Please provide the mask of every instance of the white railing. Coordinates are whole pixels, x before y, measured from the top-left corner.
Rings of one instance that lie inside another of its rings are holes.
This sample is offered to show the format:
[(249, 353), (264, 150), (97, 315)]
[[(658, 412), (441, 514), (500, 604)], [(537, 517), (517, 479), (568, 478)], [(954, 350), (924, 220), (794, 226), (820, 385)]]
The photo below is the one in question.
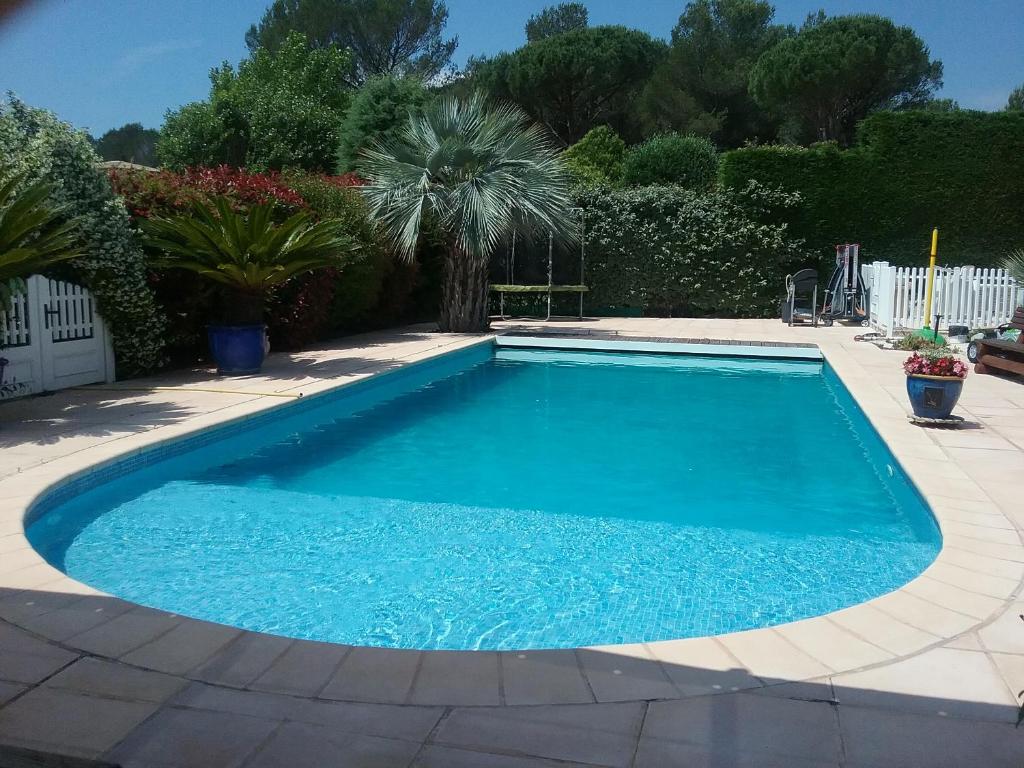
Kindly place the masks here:
[(923, 267), (894, 267), (885, 262), (875, 262), (863, 266), (863, 276), (870, 293), (870, 321), (874, 328), (889, 335), (905, 330), (919, 328), (934, 320), (934, 315), (941, 315), (940, 326), (961, 325), (971, 328), (995, 326), (1010, 321), (1016, 306), (1022, 301), (1020, 285), (1003, 269), (964, 267), (936, 267), (931, 318), (925, 318), (925, 307), (928, 269)]
[(53, 342), (59, 342), (93, 338), (95, 322), (92, 296), (85, 288), (69, 283), (49, 279), (49, 300), (47, 310), (47, 325), (51, 332)]
[(0, 348), (28, 346), (31, 342), (29, 323), (29, 310), (27, 293), (20, 293), (12, 297), (9, 308), (5, 311), (0, 311)]

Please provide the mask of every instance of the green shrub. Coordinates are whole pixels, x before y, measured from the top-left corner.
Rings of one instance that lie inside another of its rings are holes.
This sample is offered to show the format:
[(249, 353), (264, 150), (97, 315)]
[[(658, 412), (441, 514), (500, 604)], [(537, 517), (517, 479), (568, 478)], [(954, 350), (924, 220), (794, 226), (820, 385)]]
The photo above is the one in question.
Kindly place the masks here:
[[(192, 168), (180, 173), (168, 170), (156, 172), (130, 169), (112, 169), (109, 174), (114, 190), (122, 199), (137, 223), (152, 216), (171, 216), (188, 211), (194, 203), (208, 203), (216, 196), (227, 196), (237, 210), (244, 211), (253, 205), (270, 202), (275, 203), (275, 217), (279, 222), (307, 206), (302, 197), (286, 185), (279, 174), (258, 174), (223, 166), (211, 168)], [(204, 357), (207, 349), (206, 326), (224, 301), (222, 288), (186, 270), (150, 270), (149, 281), (158, 304), (170, 320), (165, 336), (165, 353), (171, 365), (189, 365)], [(308, 308), (307, 313), (296, 303), (289, 313), (299, 319), (316, 312), (322, 304), (311, 300), (301, 306)], [(281, 345), (281, 338), (276, 337), (275, 346)]]
[(908, 334), (897, 339), (893, 344), (893, 349), (904, 351), (939, 351), (948, 349), (948, 344), (944, 341), (940, 342), (936, 342), (918, 334)]
[(108, 179), (96, 166), (99, 160), (86, 134), (60, 121), (50, 112), (32, 108), (16, 99), (0, 104), (0, 155), (13, 173), (26, 174), (26, 183), (42, 180), (54, 184), (53, 201), (67, 208), (67, 215), (77, 217), (85, 255), (68, 263), (68, 278), (87, 287), (96, 299), (98, 310), (111, 329), (119, 376), (134, 375), (153, 369), (161, 363), (165, 322), (157, 308), (147, 280), (146, 261), (137, 241), (125, 206), (112, 192)]
[(718, 168), (718, 157), (715, 147), (708, 139), (698, 136), (669, 133), (654, 137), (631, 149), (625, 157), (623, 169), (623, 182), (629, 186), (645, 186), (659, 184), (677, 184), (689, 189), (700, 190), (708, 189), (714, 184)]
[(800, 240), (793, 238), (784, 224), (772, 223), (782, 211), (798, 203), (798, 197), (752, 184), (742, 191), (728, 190), (701, 193), (675, 186), (593, 191), (582, 194), (579, 201), (586, 211), (587, 284), (592, 288), (588, 301), (592, 307), (639, 308), (648, 313), (675, 316), (714, 316), (747, 317), (770, 316), (775, 314), (785, 275), (803, 264), (807, 257)]
[[(253, 205), (274, 202), (276, 218), (281, 220), (301, 210), (309, 210), (316, 219), (339, 218), (360, 247), (337, 269), (326, 269), (300, 276), (273, 291), (268, 300), (267, 322), (274, 348), (297, 348), (330, 336), (405, 320), (409, 309), (409, 292), (398, 287), (395, 297), (388, 297), (384, 313), (380, 312), (385, 287), (397, 265), (371, 220), (365, 202), (356, 188), (360, 180), (352, 176), (331, 177), (298, 171), (284, 173), (252, 173), (223, 166), (215, 168), (196, 168), (181, 172), (112, 171), (114, 186), (136, 219), (181, 213), (195, 202), (210, 201), (214, 195), (228, 197), (236, 209), (243, 212)], [(218, 288), (184, 270), (156, 270), (150, 275), (158, 300), (172, 318), (167, 349), (174, 363), (187, 364), (205, 356), (206, 326), (222, 299)]]
[(395, 138), (399, 130), (407, 124), (410, 112), (421, 110), (428, 101), (428, 93), (423, 83), (415, 78), (399, 78), (391, 76), (371, 78), (355, 93), (340, 125), (337, 158), (337, 170), (342, 173), (352, 171), (355, 167), (360, 152), (374, 140), (389, 143)]
[(1024, 113), (1003, 113), (910, 111), (877, 113), (861, 123), (855, 147), (844, 151), (831, 144), (802, 147), (747, 147), (723, 154), (718, 180), (726, 187), (743, 188), (750, 180), (799, 192), (804, 202), (786, 221), (829, 264), (836, 243), (860, 242), (864, 260), (885, 260), (898, 265), (925, 265), (933, 226), (940, 228), (940, 262), (952, 265), (998, 266), (1004, 255), (1024, 240)]
[(609, 126), (600, 126), (591, 130), (578, 142), (567, 149), (562, 155), (563, 161), (578, 183), (586, 185), (615, 184), (621, 180), (626, 152), (626, 145), (622, 138)]
[(320, 218), (336, 218), (345, 222), (347, 230), (355, 239), (361, 248), (337, 274), (333, 293), (326, 308), (327, 312), (320, 334), (331, 334), (359, 329), (373, 325), (372, 311), (380, 303), (383, 286), (395, 267), (395, 260), (369, 215), (368, 206), (356, 187), (333, 179), (307, 174), (293, 173), (285, 177), (288, 185), (302, 196), (312, 211)]

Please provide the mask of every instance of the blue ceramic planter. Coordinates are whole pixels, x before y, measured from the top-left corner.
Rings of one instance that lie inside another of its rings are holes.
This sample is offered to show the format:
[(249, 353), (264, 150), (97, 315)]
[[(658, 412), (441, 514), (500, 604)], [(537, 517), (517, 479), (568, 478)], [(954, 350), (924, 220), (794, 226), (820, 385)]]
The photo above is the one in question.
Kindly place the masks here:
[(259, 373), (266, 353), (266, 341), (265, 326), (260, 324), (237, 326), (208, 326), (208, 338), (210, 350), (214, 360), (217, 364), (219, 373), (225, 375), (241, 375)]
[(923, 418), (948, 419), (962, 392), (964, 379), (957, 377), (947, 377), (912, 374), (907, 376), (907, 391), (915, 415)]

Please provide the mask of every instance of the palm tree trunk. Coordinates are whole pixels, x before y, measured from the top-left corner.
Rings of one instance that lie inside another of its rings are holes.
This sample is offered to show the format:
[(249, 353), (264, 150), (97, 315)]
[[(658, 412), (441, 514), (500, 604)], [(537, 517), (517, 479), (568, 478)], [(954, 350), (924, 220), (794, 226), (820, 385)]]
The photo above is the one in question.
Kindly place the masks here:
[(442, 332), (482, 332), (487, 330), (489, 325), (489, 285), (488, 264), (486, 259), (473, 256), (454, 246), (450, 246), (445, 257), (445, 271), (439, 327)]

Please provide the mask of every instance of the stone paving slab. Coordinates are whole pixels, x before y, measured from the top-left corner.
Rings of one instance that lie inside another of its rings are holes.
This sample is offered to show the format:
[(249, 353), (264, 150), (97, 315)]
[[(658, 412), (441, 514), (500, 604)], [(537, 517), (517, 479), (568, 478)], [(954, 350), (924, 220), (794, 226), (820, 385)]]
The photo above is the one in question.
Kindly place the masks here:
[(957, 431), (922, 429), (908, 423), (900, 355), (853, 341), (857, 328), (788, 328), (775, 321), (604, 319), (591, 322), (498, 324), (498, 329), (537, 332), (555, 328), (578, 335), (817, 345), (927, 499), (944, 533), (944, 547), (936, 563), (904, 589), (834, 614), (774, 628), (709, 638), (565, 651), (510, 653), (408, 652), (342, 646), (266, 636), (138, 607), (83, 586), (40, 561), (23, 536), (23, 512), (39, 494), (94, 466), (273, 408), (487, 339), (433, 334), (422, 328), (372, 334), (296, 355), (272, 355), (262, 375), (226, 381), (199, 370), (0, 405), (0, 743), (143, 766), (259, 765), (488, 766), (519, 768), (566, 766), (1014, 766), (1024, 766), (1024, 730), (1014, 730), (1016, 692), (1024, 688), (1023, 507), (1015, 478), (1024, 464), (1024, 383), (1010, 378), (970, 376), (960, 408), (971, 428)]

